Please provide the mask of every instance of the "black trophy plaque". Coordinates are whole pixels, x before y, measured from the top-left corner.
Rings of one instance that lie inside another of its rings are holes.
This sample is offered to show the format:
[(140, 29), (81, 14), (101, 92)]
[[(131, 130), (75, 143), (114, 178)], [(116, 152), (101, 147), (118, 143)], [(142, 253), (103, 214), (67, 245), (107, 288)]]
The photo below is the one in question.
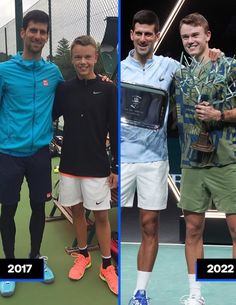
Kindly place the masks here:
[(129, 83), (121, 82), (121, 124), (134, 125), (142, 128), (153, 129), (155, 130), (161, 128), (163, 124), (166, 112), (168, 99), (168, 95), (166, 91), (159, 89), (153, 87)]

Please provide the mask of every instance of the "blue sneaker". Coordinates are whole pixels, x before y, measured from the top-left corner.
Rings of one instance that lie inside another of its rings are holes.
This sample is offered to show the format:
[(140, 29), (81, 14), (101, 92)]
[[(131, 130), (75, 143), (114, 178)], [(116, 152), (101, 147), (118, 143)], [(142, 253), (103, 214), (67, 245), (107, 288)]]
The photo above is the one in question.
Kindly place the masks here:
[(4, 297), (8, 297), (13, 295), (15, 291), (15, 286), (16, 286), (15, 282), (11, 281), (0, 281), (0, 294)]
[(52, 271), (48, 266), (47, 263), (48, 257), (44, 256), (40, 256), (37, 258), (45, 260), (44, 261), (44, 278), (43, 283), (50, 283), (54, 282), (54, 278), (55, 279), (54, 275)]
[(149, 300), (151, 299), (146, 296), (146, 291), (144, 290), (138, 290), (136, 293), (129, 302), (129, 304), (127, 305), (150, 305)]

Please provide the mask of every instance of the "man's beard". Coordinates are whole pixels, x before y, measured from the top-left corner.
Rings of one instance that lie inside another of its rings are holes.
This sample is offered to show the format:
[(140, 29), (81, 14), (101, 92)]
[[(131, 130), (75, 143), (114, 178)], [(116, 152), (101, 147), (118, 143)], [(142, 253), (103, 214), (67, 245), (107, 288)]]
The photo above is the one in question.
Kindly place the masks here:
[(139, 49), (136, 50), (136, 51), (138, 55), (142, 58), (150, 57), (149, 56), (151, 53), (152, 55), (152, 50), (151, 49), (147, 49), (147, 50), (142, 52), (141, 50), (141, 53)]

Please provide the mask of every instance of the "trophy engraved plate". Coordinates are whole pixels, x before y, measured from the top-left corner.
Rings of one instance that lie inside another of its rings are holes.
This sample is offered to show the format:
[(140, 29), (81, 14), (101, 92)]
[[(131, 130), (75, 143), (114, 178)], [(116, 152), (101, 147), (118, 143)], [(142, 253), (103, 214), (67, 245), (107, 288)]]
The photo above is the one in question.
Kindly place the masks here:
[(164, 120), (166, 112), (168, 99), (168, 95), (166, 91), (152, 87), (129, 83), (121, 82), (121, 123), (123, 124), (132, 125), (144, 128), (151, 129), (158, 129), (162, 127)]

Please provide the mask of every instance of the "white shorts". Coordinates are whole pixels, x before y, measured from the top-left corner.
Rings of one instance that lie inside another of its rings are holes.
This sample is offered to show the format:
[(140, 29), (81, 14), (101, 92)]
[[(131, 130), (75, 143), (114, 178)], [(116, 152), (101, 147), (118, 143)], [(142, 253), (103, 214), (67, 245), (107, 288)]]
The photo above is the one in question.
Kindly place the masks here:
[(139, 208), (150, 210), (161, 210), (165, 209), (167, 205), (168, 191), (168, 182), (169, 164), (168, 160), (166, 161), (162, 161), (146, 163), (127, 163), (121, 164), (121, 207), (132, 207), (134, 199), (135, 192), (137, 189), (138, 202), (137, 204)]
[(63, 206), (73, 206), (79, 203), (83, 202), (83, 206), (88, 209), (93, 211), (96, 210), (106, 210), (110, 209), (111, 194), (109, 186), (107, 177), (103, 178), (96, 178), (92, 177), (92, 178), (71, 177), (63, 175), (60, 175), (59, 193), (59, 197), (58, 202)]

